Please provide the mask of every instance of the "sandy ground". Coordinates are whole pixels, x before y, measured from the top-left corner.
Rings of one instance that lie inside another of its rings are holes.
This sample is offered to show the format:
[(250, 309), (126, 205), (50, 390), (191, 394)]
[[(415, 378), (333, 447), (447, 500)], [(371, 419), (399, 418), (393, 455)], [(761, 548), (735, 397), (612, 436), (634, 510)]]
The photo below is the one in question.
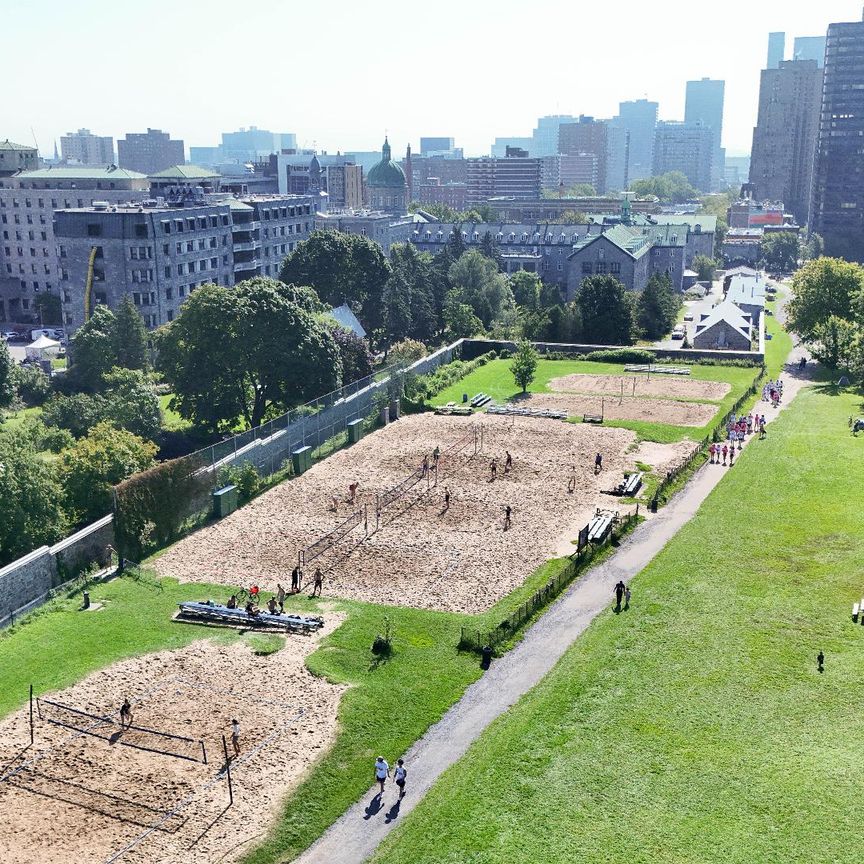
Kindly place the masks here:
[[(206, 640), (176, 651), (166, 651), (120, 662), (63, 691), (43, 697), (101, 715), (116, 713), (125, 694), (133, 704), (135, 724), (205, 741), (209, 764), (176, 759), (119, 744), (124, 740), (148, 746), (160, 740), (134, 731), (125, 733), (114, 743), (36, 719), (36, 744), (16, 757), (29, 742), (27, 707), (0, 721), (0, 800), (0, 860), (5, 864), (100, 864), (160, 822), (160, 826), (117, 860), (126, 864), (210, 864), (237, 860), (255, 838), (263, 837), (285, 797), (335, 738), (338, 704), (344, 689), (313, 676), (304, 668), (305, 657), (314, 650), (321, 636), (335, 629), (344, 617), (329, 613), (325, 629), (314, 637), (289, 636), (283, 649), (267, 657), (256, 657), (245, 644), (218, 645)], [(241, 726), (241, 755), (231, 763), (235, 805), (226, 810), (228, 795), (221, 735), (229, 737), (232, 716)], [(173, 746), (190, 755), (201, 747), (162, 740), (156, 746)], [(43, 704), (42, 716), (69, 719), (73, 716)], [(187, 797), (192, 803), (175, 816), (164, 818)], [(113, 729), (105, 724), (93, 730), (110, 737)], [(81, 728), (96, 721), (76, 717), (73, 722)]]
[(662, 477), (665, 472), (676, 468), (685, 462), (697, 445), (690, 441), (683, 441), (667, 444), (643, 441), (632, 455), (636, 461), (649, 465), (653, 468), (658, 475)]
[[(181, 541), (154, 562), (158, 573), (183, 580), (210, 581), (232, 586), (255, 582), (272, 591), (278, 582), (288, 586), (298, 550), (325, 534), (349, 513), (344, 503), (338, 516), (328, 509), (333, 494), (344, 500), (349, 482), (359, 480), (362, 502), (369, 504), (370, 532), (375, 526), (375, 494), (391, 487), (420, 465), (424, 453), (443, 448), (437, 487), (427, 489), (425, 480), (383, 512), (382, 525), (365, 539), (362, 525), (305, 569), (305, 591), (316, 565), (324, 569), (324, 594), (390, 604), (474, 613), (483, 611), (508, 594), (556, 550), (562, 536), (573, 539), (597, 506), (609, 506), (610, 500), (601, 490), (613, 488), (636, 463), (628, 450), (636, 436), (629, 430), (574, 424), (545, 419), (501, 417), (454, 418), (425, 414), (406, 417), (319, 463), (301, 477), (274, 488), (230, 516)], [(483, 452), (475, 456), (473, 445), (455, 455), (449, 451), (454, 441), (482, 425), (484, 432)], [(490, 482), (490, 459), (497, 456), (500, 466), (496, 482)], [(512, 528), (503, 531), (504, 506), (512, 506)], [(510, 450), (515, 464), (511, 473), (503, 472), (505, 451)], [(602, 451), (604, 472), (594, 476), (594, 456)], [(442, 506), (445, 486), (452, 495), (449, 511)], [(575, 492), (568, 493), (568, 483), (575, 470)]]
[(570, 416), (580, 417), (585, 414), (601, 415), (609, 419), (643, 421), (672, 425), (701, 427), (708, 423), (717, 412), (717, 405), (709, 403), (686, 402), (657, 398), (621, 397), (568, 393), (542, 393), (518, 397), (518, 404), (523, 407), (552, 409), (566, 412)]
[(665, 397), (676, 399), (703, 399), (718, 401), (725, 397), (731, 389), (730, 383), (695, 380), (685, 376), (666, 375), (662, 374), (648, 375), (641, 373), (637, 375), (611, 376), (587, 374), (573, 374), (551, 379), (548, 386), (554, 391), (562, 392), (591, 393), (615, 395), (622, 395), (622, 383), (624, 396)]

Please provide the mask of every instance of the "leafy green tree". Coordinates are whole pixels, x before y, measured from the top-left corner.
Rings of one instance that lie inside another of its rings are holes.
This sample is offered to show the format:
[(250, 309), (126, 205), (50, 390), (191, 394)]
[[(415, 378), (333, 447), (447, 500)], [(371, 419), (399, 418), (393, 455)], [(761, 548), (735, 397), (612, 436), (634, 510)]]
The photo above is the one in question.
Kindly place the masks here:
[(465, 253), (467, 247), (465, 241), (462, 235), (462, 231), (463, 225), (461, 221), (453, 225), (447, 241), (447, 248), (455, 262)]
[(808, 239), (802, 251), (802, 257), (806, 260), (811, 260), (821, 257), (824, 253), (824, 239), (818, 233), (813, 232)]
[(60, 297), (56, 294), (46, 291), (42, 291), (37, 294), (34, 300), (35, 309), (40, 321), (44, 325), (57, 325), (62, 323), (62, 309)]
[(492, 235), (491, 231), (486, 230), (481, 240), (478, 248), (481, 253), (495, 263), (499, 270), (503, 270), (503, 260), (501, 254), (499, 245)]
[(595, 276), (584, 279), (576, 294), (575, 301), (579, 308), (583, 329), (583, 337), (588, 343), (599, 344), (628, 345), (632, 343), (635, 326), (634, 313), (634, 304), (625, 287), (620, 281), (611, 276)]
[(4, 408), (9, 406), (13, 400), (16, 392), (16, 371), (5, 340), (0, 339), (0, 408)]
[[(419, 253), (412, 243), (398, 243), (391, 246), (391, 261), (392, 273), (390, 281), (401, 286), (401, 294), (408, 306), (407, 313), (407, 335), (425, 342), (431, 341), (440, 329), (440, 315), (436, 307), (435, 284), (435, 275), (433, 271), (433, 258), (427, 253)], [(390, 339), (398, 338), (392, 333), (388, 333)], [(406, 295), (405, 285), (409, 288)]]
[(383, 301), (384, 307), (384, 331), (387, 343), (391, 344), (407, 337), (412, 330), (411, 297), (411, 287), (403, 273), (393, 273), (385, 286)]
[(814, 357), (821, 363), (831, 369), (841, 369), (851, 372), (855, 368), (858, 351), (864, 336), (864, 328), (849, 320), (833, 315), (815, 326), (809, 344)]
[(161, 413), (159, 400), (152, 385), (140, 369), (133, 369), (116, 367), (103, 377), (107, 388), (104, 392), (105, 404), (104, 418), (111, 421), (118, 427), (145, 439), (154, 440), (158, 437), (161, 427)]
[(85, 436), (93, 427), (106, 418), (107, 410), (107, 400), (102, 394), (74, 393), (69, 395), (57, 394), (50, 397), (43, 406), (42, 419), (46, 426), (68, 430), (76, 439)]
[(112, 330), (112, 337), (115, 366), (131, 369), (143, 370), (148, 368), (148, 335), (142, 318), (130, 295), (126, 294), (123, 298), (115, 314), (115, 319)]
[(6, 430), (0, 437), (0, 525), (0, 565), (6, 564), (42, 545), (53, 543), (62, 538), (68, 526), (68, 521), (62, 507), (63, 491), (56, 469), (40, 457), (29, 436), (21, 430)]
[(434, 217), (439, 221), (443, 223), (452, 223), (460, 221), (461, 215), (458, 211), (446, 204), (437, 202), (412, 202), (409, 207), (409, 212), (413, 213), (421, 210), (426, 213)]
[(71, 341), (71, 356), (72, 364), (68, 373), (81, 388), (92, 392), (101, 389), (103, 376), (118, 364), (115, 348), (115, 334), (116, 316), (106, 305), (99, 304), (94, 309), (90, 319), (77, 330)]
[(406, 367), (427, 355), (426, 348), (421, 341), (410, 339), (405, 339), (393, 345), (388, 354), (388, 360), (390, 364)]
[(516, 305), (522, 309), (534, 312), (540, 308), (540, 300), (542, 289), (542, 282), (537, 274), (522, 270), (511, 275), (508, 281)]
[(271, 408), (284, 410), (339, 387), (342, 372), (338, 348), (327, 323), (292, 301), (292, 292), (282, 283), (259, 276), (230, 288), (213, 285), (202, 286), (185, 302), (177, 319), (157, 330), (160, 369), (175, 394), (171, 406), (198, 427), (214, 431), (231, 429), (241, 417), (249, 427), (258, 427)]
[(556, 224), (568, 225), (579, 224), (588, 224), (588, 218), (586, 214), (580, 211), (569, 209), (562, 212), (559, 217), (552, 221)]
[[(37, 406), (42, 404), (49, 395), (51, 388), (50, 379), (39, 367), (32, 365), (14, 367), (13, 381), (19, 398), (28, 406)], [(0, 360), (0, 367), (2, 367), (2, 360)]]
[(511, 362), (510, 368), (516, 383), (521, 388), (523, 393), (527, 392), (528, 387), (534, 379), (538, 363), (538, 355), (532, 344), (526, 340), (521, 340)]
[(713, 258), (705, 255), (698, 255), (693, 258), (692, 268), (697, 274), (699, 281), (713, 281), (715, 274), (717, 263)]
[(512, 295), (505, 276), (499, 272), (495, 263), (476, 250), (471, 250), (464, 253), (450, 268), (449, 277), (454, 287), (460, 294), (460, 302), (468, 304), (485, 327), (490, 326), (493, 320), (499, 317), (508, 303), (512, 305)]
[(797, 267), (800, 250), (800, 243), (797, 233), (783, 231), (779, 232), (764, 233), (760, 243), (760, 254), (765, 268), (782, 272), (791, 272)]
[[(378, 338), (383, 327), (383, 315), (382, 302), (384, 287), (391, 273), (391, 268), (380, 246), (365, 236), (332, 231), (314, 231), (308, 239), (298, 244), (296, 250), (284, 260), (280, 270), (280, 280), (289, 285), (311, 287), (325, 304), (334, 307), (347, 303), (358, 316), (371, 338)], [(303, 308), (306, 304), (298, 302), (293, 305)]]
[(355, 333), (340, 326), (334, 322), (330, 328), (331, 334), (337, 347), (342, 367), (343, 384), (349, 384), (371, 375), (373, 371), (373, 362), (366, 341)]
[(460, 290), (452, 289), (447, 295), (444, 305), (443, 316), (446, 330), (453, 339), (468, 338), (483, 333), (484, 329), (482, 321), (477, 317), (469, 304), (462, 302)]
[(855, 305), (864, 290), (864, 266), (837, 258), (823, 257), (807, 262), (793, 275), (791, 297), (786, 308), (790, 327), (806, 341), (812, 340), (817, 325), (824, 323), (832, 316), (853, 321)]
[(681, 302), (680, 296), (673, 290), (671, 278), (668, 274), (653, 274), (637, 299), (637, 322), (640, 330), (647, 339), (656, 340), (670, 331), (674, 325)]
[(77, 521), (92, 521), (112, 511), (112, 487), (130, 476), (153, 466), (157, 446), (125, 430), (119, 429), (106, 421), (95, 426), (90, 433), (61, 454), (61, 468), (67, 509)]
[(550, 309), (540, 309), (532, 310), (525, 308), (519, 307), (519, 322), (521, 338), (532, 341), (545, 341), (551, 324)]
[(649, 178), (640, 179), (632, 182), (629, 188), (639, 197), (657, 197), (662, 203), (682, 203), (692, 200), (698, 196), (698, 191), (692, 186), (687, 178), (682, 172), (674, 171), (664, 174)]

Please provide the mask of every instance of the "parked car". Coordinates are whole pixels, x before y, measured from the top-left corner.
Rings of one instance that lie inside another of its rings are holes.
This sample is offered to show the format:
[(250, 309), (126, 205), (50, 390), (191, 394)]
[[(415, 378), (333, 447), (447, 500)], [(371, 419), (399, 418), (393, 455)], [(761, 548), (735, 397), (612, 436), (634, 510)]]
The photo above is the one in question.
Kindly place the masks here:
[(13, 330), (9, 330), (2, 333), (2, 338), (8, 341), (16, 341), (21, 339), (23, 335)]
[(686, 334), (684, 328), (679, 325), (674, 328), (670, 337), (674, 340), (683, 340)]
[(686, 322), (692, 322), (694, 319), (694, 315), (691, 313), (686, 313), (684, 316), (683, 320)]

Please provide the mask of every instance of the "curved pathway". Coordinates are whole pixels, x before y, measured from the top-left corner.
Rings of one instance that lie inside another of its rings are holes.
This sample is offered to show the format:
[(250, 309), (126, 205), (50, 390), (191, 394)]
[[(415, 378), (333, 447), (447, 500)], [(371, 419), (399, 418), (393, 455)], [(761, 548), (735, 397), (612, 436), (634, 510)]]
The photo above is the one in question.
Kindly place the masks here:
[[(615, 554), (583, 575), (527, 631), (523, 640), (503, 658), (494, 661), (489, 671), (466, 690), (461, 699), (403, 757), (409, 770), (408, 792), (399, 804), (394, 783), (389, 780), (382, 800), (376, 797), (377, 785), (347, 811), (313, 845), (295, 860), (300, 864), (359, 864), (369, 858), (387, 835), (398, 825), (399, 817), (412, 810), (442, 773), (460, 759), (488, 725), (534, 687), (552, 668), (597, 615), (611, 604), (615, 584), (620, 580), (627, 582), (640, 572), (691, 517), (729, 469), (706, 463), (686, 486), (666, 507), (637, 527)], [(789, 404), (806, 379), (792, 372), (791, 361), (784, 375), (784, 406)], [(758, 410), (771, 422), (778, 412), (761, 402)], [(745, 448), (759, 436), (753, 434), (745, 443)], [(793, 351), (797, 358), (804, 352)]]

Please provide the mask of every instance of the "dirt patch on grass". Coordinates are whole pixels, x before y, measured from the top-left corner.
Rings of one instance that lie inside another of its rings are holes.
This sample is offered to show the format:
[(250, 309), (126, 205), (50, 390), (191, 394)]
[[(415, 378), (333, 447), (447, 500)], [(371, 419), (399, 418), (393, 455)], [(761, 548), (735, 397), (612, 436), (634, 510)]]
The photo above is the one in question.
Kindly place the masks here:
[[(245, 643), (218, 644), (205, 640), (176, 651), (165, 651), (117, 663), (60, 692), (42, 697), (93, 714), (89, 717), (42, 702), (34, 746), (22, 752), (29, 742), (27, 708), (17, 711), (0, 722), (0, 804), (4, 826), (0, 834), (0, 860), (5, 864), (102, 862), (140, 837), (144, 838), (119, 859), (126, 864), (202, 864), (237, 861), (253, 839), (261, 837), (277, 817), (283, 799), (335, 740), (338, 704), (344, 689), (311, 675), (304, 666), (305, 657), (316, 648), (321, 636), (334, 630), (344, 617), (329, 613), (325, 630), (314, 637), (289, 636), (284, 649), (266, 657), (255, 657)], [(241, 725), (241, 753), (231, 764), (234, 804), (229, 808), (222, 735), (230, 742), (232, 717)], [(119, 734), (118, 711), (124, 696), (133, 704), (133, 725), (182, 737), (158, 736), (134, 729)], [(175, 751), (188, 760), (137, 749), (130, 745)], [(174, 816), (170, 812), (182, 802), (189, 803)], [(201, 740), (205, 746), (208, 764), (202, 762)]]
[(709, 403), (685, 402), (657, 398), (621, 397), (568, 393), (551, 393), (547, 394), (530, 394), (519, 398), (519, 404), (525, 407), (565, 411), (569, 416), (580, 417), (586, 414), (603, 415), (606, 419), (654, 422), (667, 425), (700, 427), (706, 425), (717, 412), (717, 406)]
[(631, 375), (617, 375), (573, 374), (551, 379), (548, 385), (551, 390), (558, 392), (591, 393), (636, 397), (668, 397), (674, 399), (687, 399), (721, 401), (729, 392), (732, 386), (726, 382), (701, 381), (684, 376), (657, 374), (649, 375), (642, 373)]
[[(299, 550), (331, 531), (350, 514), (345, 499), (349, 482), (359, 482), (358, 502), (368, 516), (368, 537), (362, 521), (333, 547), (305, 567), (304, 590), (309, 590), (316, 565), (324, 571), (324, 595), (415, 607), (475, 613), (486, 610), (516, 587), (557, 549), (562, 533), (579, 530), (574, 523), (608, 500), (601, 492), (615, 485), (635, 463), (627, 448), (636, 438), (630, 430), (576, 425), (554, 420), (504, 417), (453, 418), (425, 414), (406, 417), (320, 462), (304, 475), (274, 488), (226, 518), (181, 541), (153, 562), (159, 573), (189, 581), (208, 581), (232, 586), (256, 583), (268, 591), (290, 583), (290, 573), (298, 559)], [(443, 450), (437, 478), (423, 479), (383, 511), (376, 531), (376, 497), (407, 478), (438, 445)], [(595, 453), (604, 454), (604, 472), (594, 476)], [(504, 509), (512, 507), (512, 528), (504, 531)], [(498, 458), (497, 480), (490, 482), (490, 460)], [(474, 434), (482, 430), (482, 451), (475, 453)], [(506, 450), (513, 456), (513, 470), (504, 472)], [(340, 501), (338, 514), (329, 509), (333, 495)], [(451, 494), (449, 509), (444, 506), (445, 487)], [(575, 491), (568, 492), (569, 480), (575, 475)]]
[(652, 467), (657, 474), (662, 477), (666, 471), (673, 470), (685, 462), (697, 445), (690, 441), (684, 441), (666, 444), (646, 441), (642, 441), (636, 451), (632, 454), (635, 460)]

